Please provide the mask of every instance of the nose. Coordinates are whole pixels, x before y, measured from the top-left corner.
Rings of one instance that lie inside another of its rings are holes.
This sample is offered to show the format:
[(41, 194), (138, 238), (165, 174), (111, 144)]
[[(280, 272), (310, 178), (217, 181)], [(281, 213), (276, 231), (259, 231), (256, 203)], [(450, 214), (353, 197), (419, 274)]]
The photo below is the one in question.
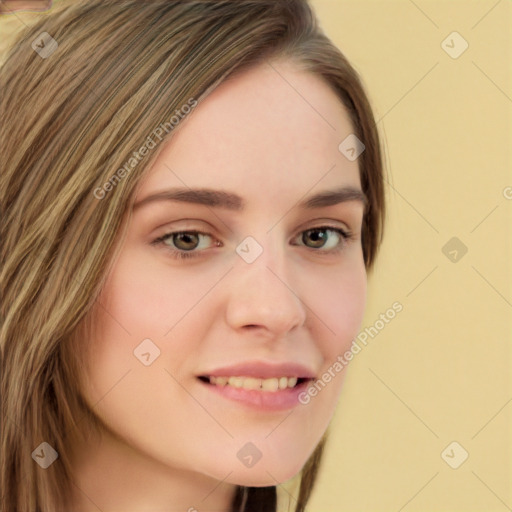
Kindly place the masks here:
[(256, 260), (249, 264), (241, 260), (237, 262), (236, 267), (230, 276), (231, 281), (226, 313), (226, 321), (234, 330), (258, 330), (272, 338), (282, 336), (291, 331), (304, 325), (306, 318), (306, 309), (292, 283), (287, 282), (289, 273), (284, 260), (284, 255), (272, 254), (267, 249)]

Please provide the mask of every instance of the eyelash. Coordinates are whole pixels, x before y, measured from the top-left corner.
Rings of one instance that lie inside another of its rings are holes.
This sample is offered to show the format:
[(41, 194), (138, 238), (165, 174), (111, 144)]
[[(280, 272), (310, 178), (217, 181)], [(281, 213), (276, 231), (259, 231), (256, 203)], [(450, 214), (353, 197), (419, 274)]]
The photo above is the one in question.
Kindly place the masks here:
[[(175, 235), (182, 234), (193, 234), (213, 237), (208, 233), (196, 230), (181, 230), (167, 233), (151, 242), (151, 245), (158, 245), (163, 246), (169, 252), (171, 257), (178, 260), (182, 260), (201, 257), (204, 250), (198, 251), (194, 250), (186, 251), (171, 248), (169, 245), (165, 244), (165, 240)], [(352, 232), (337, 227), (325, 225), (307, 229), (301, 232), (297, 236), (301, 235), (305, 233), (318, 230), (322, 231), (332, 231), (340, 235), (342, 240), (336, 248), (327, 250), (317, 249), (305, 246), (302, 246), (319, 254), (328, 255), (337, 253), (343, 250), (347, 242), (356, 239)]]

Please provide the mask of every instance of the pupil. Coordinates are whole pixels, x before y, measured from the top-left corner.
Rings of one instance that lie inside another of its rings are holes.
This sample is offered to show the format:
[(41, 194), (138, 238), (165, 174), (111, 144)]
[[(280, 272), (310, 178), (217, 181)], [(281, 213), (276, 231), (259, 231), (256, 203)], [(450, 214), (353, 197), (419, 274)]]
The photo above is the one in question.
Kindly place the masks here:
[(308, 245), (307, 239), (309, 238), (310, 243), (309, 246), (317, 248), (321, 247), (325, 244), (326, 238), (326, 234), (324, 230), (313, 230), (306, 232), (303, 236), (303, 242)]
[(173, 241), (176, 247), (183, 250), (191, 250), (197, 247), (199, 243), (199, 235), (196, 233), (181, 233), (174, 235)]

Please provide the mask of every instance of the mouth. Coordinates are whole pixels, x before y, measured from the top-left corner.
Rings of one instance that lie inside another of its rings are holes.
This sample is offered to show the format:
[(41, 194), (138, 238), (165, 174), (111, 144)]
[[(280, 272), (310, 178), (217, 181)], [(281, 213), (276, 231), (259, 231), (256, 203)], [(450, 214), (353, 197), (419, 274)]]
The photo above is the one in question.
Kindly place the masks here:
[(268, 378), (260, 378), (249, 376), (199, 376), (198, 379), (207, 384), (219, 387), (229, 387), (237, 389), (251, 390), (274, 393), (290, 389), (294, 389), (302, 386), (306, 382), (312, 380), (311, 378), (287, 376)]
[(313, 378), (290, 376), (263, 378), (239, 375), (234, 376), (220, 375), (214, 376), (205, 375), (197, 377), (198, 381), (209, 395), (209, 400), (220, 400), (219, 405), (224, 407), (226, 402), (244, 409), (270, 414), (293, 409), (301, 405), (300, 399), (301, 393), (305, 392)]
[(316, 372), (304, 365), (292, 362), (272, 362), (255, 360), (204, 371), (197, 376), (198, 382), (208, 394), (208, 399), (212, 399), (222, 407), (229, 403), (236, 406), (240, 406), (260, 412), (272, 412), (289, 410), (301, 405), (299, 398), (315, 378)]

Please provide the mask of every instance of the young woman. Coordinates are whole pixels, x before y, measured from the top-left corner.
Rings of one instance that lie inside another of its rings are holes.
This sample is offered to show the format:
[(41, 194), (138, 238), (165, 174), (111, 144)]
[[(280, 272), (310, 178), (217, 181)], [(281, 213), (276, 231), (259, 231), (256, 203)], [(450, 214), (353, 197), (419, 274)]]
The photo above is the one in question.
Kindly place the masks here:
[(343, 378), (337, 365), (359, 330), (365, 306), (367, 271), (372, 267), (382, 235), (385, 202), (380, 144), (372, 112), (357, 73), (320, 30), (306, 0), (165, 0), (152, 2), (88, 0), (65, 3), (15, 41), (0, 74), (2, 93), (2, 289), (2, 478), (3, 510), (17, 512), (277, 511), (277, 486), (297, 475), (301, 479), (294, 510), (304, 511), (317, 474), (328, 425), (335, 409)]

